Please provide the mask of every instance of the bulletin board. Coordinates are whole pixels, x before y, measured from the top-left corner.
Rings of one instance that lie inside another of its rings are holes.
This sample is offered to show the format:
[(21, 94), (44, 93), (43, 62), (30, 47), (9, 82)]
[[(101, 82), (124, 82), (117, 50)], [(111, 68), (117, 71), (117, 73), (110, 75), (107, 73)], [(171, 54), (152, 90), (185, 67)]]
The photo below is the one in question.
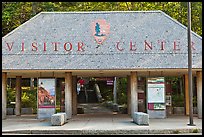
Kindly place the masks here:
[(165, 107), (165, 88), (164, 77), (157, 77), (155, 78), (148, 78), (147, 81), (147, 103), (150, 104), (148, 105), (153, 107), (149, 107), (147, 108), (158, 109), (164, 109)]

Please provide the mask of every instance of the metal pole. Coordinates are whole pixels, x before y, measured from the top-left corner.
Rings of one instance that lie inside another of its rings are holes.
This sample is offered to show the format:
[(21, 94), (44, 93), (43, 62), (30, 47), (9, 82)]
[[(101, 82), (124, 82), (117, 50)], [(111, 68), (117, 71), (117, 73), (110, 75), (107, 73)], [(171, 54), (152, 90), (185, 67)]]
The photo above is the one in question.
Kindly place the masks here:
[(196, 126), (193, 123), (193, 105), (192, 101), (193, 103), (192, 86), (192, 58), (191, 43), (191, 5), (189, 1), (188, 4), (188, 78), (189, 84), (188, 89), (189, 87), (189, 117), (190, 123), (187, 125), (192, 126)]

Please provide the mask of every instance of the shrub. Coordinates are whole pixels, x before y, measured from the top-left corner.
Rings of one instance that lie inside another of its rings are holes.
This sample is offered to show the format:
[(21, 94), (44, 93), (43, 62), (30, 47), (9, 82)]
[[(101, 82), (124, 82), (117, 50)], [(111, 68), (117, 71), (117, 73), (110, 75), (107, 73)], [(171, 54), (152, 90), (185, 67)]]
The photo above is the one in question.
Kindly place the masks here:
[(198, 129), (193, 129), (192, 133), (198, 133)]
[(15, 102), (15, 91), (16, 93), (15, 89), (9, 88), (7, 88), (7, 107), (11, 108), (15, 108), (15, 105), (13, 104), (11, 104), (11, 102)]
[(184, 105), (184, 95), (172, 95), (172, 102), (174, 107), (183, 107)]
[(30, 107), (33, 108), (35, 114), (37, 111), (37, 89), (36, 88), (33, 90), (26, 90), (28, 89), (22, 90), (21, 102), (21, 106), (22, 108), (26, 108)]
[[(21, 108), (26, 108), (30, 107), (33, 108), (35, 114), (37, 111), (37, 89), (35, 88), (34, 90), (30, 90), (30, 88), (22, 87), (21, 103)], [(11, 102), (15, 102), (16, 91), (14, 87), (14, 89), (12, 88), (7, 88), (7, 107), (15, 108), (15, 105), (13, 104), (11, 104)]]
[(179, 134), (181, 132), (179, 130), (175, 130), (174, 129), (173, 134)]

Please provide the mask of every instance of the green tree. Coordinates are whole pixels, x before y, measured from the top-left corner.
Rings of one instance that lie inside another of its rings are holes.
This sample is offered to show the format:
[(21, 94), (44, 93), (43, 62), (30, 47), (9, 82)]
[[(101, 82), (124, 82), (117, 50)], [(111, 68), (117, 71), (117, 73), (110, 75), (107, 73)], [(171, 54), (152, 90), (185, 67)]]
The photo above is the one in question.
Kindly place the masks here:
[[(2, 2), (2, 36), (6, 35), (8, 33), (19, 26), (26, 21), (40, 12), (45, 11), (47, 12), (52, 11), (57, 11), (57, 12), (61, 11), (65, 12), (74, 11), (139, 11), (156, 10), (160, 10), (164, 12), (173, 18), (177, 20), (186, 26), (187, 26), (187, 2)], [(202, 36), (202, 2), (191, 2), (192, 10), (191, 8), (192, 14), (192, 31), (194, 31), (201, 36)]]

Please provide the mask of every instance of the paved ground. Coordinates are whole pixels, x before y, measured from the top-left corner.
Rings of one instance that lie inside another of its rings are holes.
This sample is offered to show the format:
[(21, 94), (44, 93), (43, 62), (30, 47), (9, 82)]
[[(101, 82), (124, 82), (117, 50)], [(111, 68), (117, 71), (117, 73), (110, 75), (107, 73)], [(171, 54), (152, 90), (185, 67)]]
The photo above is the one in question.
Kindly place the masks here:
[(99, 103), (80, 103), (79, 102), (78, 107), (83, 107), (84, 108), (84, 112), (85, 114), (89, 114), (93, 113), (96, 114), (101, 113), (105, 113), (112, 114), (112, 109), (110, 109)]
[[(19, 134), (73, 134), (82, 135), (93, 134), (97, 135), (101, 134), (105, 135), (116, 134), (171, 134), (192, 134), (192, 132), (200, 132), (198, 133), (193, 133), (194, 135), (198, 135), (202, 134), (202, 119), (198, 119), (197, 117), (194, 117), (194, 124), (197, 126), (188, 126), (189, 120), (189, 116), (174, 116), (163, 119), (150, 119), (149, 126), (140, 126), (134, 123), (130, 115), (124, 114), (117, 114), (112, 112), (108, 110), (103, 112), (98, 112), (99, 106), (92, 104), (93, 107), (92, 110), (93, 113), (81, 114), (72, 117), (67, 123), (62, 126), (52, 126), (50, 120), (42, 120), (36, 119), (36, 115), (25, 115), (20, 117), (12, 116), (8, 116), (6, 120), (2, 120), (2, 130), (3, 134), (7, 135), (12, 133)], [(97, 112), (93, 112), (94, 109)]]

